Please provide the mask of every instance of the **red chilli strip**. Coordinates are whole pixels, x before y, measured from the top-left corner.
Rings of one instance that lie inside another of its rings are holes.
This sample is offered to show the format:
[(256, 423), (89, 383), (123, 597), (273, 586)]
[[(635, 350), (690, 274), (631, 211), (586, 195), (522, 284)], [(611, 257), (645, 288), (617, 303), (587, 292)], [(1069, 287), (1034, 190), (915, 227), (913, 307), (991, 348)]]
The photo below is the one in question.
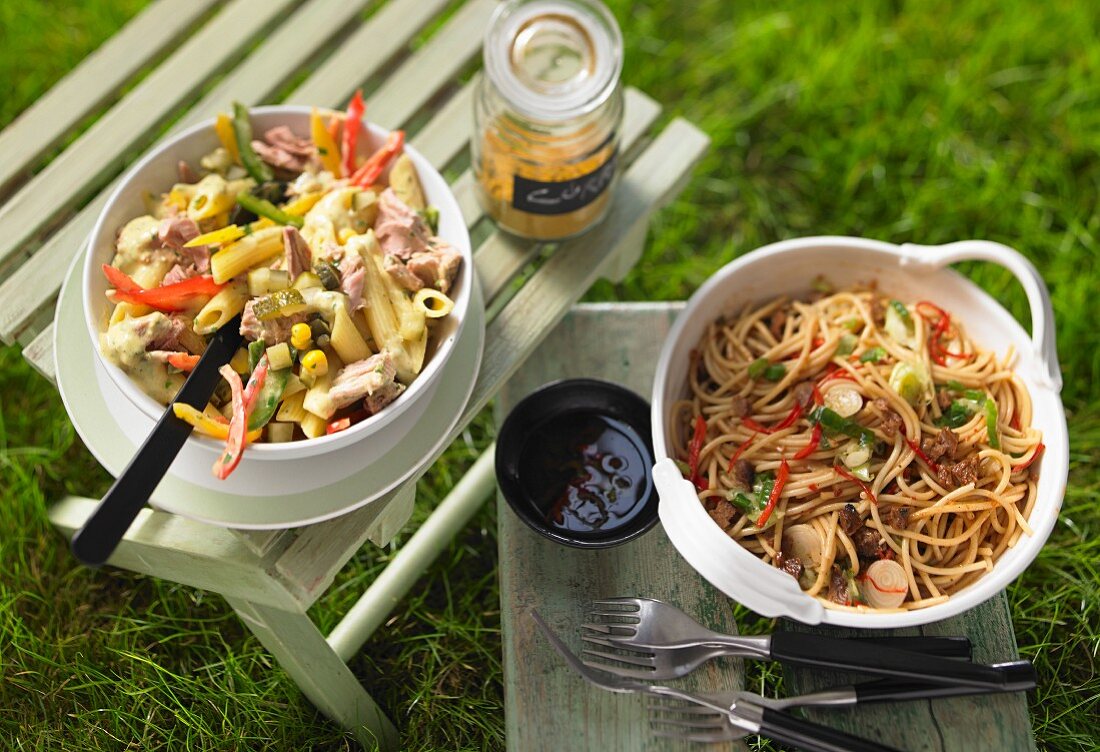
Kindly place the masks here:
[(797, 460), (801, 460), (806, 458), (819, 448), (822, 436), (822, 427), (820, 423), (816, 423), (813, 429), (809, 443), (795, 454), (793, 458)]
[(921, 449), (917, 443), (906, 436), (903, 437), (906, 443), (922, 461), (924, 461), (934, 472), (938, 473), (940, 469), (940, 466), (929, 458)]
[(1020, 422), (1019, 413), (1014, 413), (1010, 422), (1010, 427), (1016, 430), (1020, 430), (1021, 426)]
[[(888, 593), (899, 594), (908, 592), (908, 587), (896, 589), (884, 588), (880, 586), (868, 575), (865, 573), (858, 578), (862, 582), (868, 582), (878, 591), (882, 593)], [(879, 558), (886, 558), (884, 555)], [(891, 549), (890, 553), (893, 553)]]
[(823, 396), (821, 392), (817, 383), (814, 383), (812, 387), (813, 403), (814, 401), (815, 406), (820, 406), (824, 404)]
[(730, 458), (726, 472), (727, 474), (732, 473), (734, 464), (748, 448), (756, 438), (758, 434), (754, 433), (750, 438), (746, 440), (740, 445), (738, 447)]
[(869, 485), (849, 472), (845, 469), (838, 465), (834, 465), (833, 468), (840, 476), (856, 483), (867, 496), (870, 501), (877, 505), (877, 501)]
[(741, 423), (744, 426), (755, 432), (760, 433), (769, 434), (773, 432), (773, 430), (749, 418), (742, 418)]
[(1012, 473), (1020, 472), (1029, 468), (1045, 451), (1045, 445), (1040, 442), (1037, 446), (1034, 452), (1030, 458), (1024, 462), (1014, 466), (1012, 466)]
[(809, 490), (814, 493), (818, 493), (820, 490), (819, 486), (816, 484), (812, 483), (807, 486), (808, 490)]
[(786, 417), (772, 429), (772, 432), (776, 432), (787, 428), (793, 425), (802, 415), (802, 406), (796, 403)]
[(783, 459), (777, 473), (775, 483), (767, 504), (756, 522), (757, 528), (762, 528), (766, 523), (777, 504), (783, 488), (789, 476), (789, 466), (787, 460)]
[(698, 468), (701, 450), (706, 436), (706, 422), (704, 416), (700, 415), (696, 417), (693, 436), (689, 448), (689, 461), (690, 479), (697, 489), (704, 490), (701, 478), (699, 477)]

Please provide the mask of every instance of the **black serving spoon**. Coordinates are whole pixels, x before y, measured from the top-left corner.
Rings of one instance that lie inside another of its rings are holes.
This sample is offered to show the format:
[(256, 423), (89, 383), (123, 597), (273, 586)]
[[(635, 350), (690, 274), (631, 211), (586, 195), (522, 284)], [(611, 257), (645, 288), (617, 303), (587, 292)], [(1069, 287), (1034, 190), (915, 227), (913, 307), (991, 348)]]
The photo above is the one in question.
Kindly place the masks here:
[(239, 314), (216, 332), (199, 361), (176, 396), (136, 454), (71, 541), (71, 550), (78, 560), (89, 566), (99, 566), (107, 560), (182, 448), (194, 427), (175, 415), (171, 404), (180, 402), (201, 410), (205, 407), (218, 383), (220, 366), (228, 363), (242, 342)]

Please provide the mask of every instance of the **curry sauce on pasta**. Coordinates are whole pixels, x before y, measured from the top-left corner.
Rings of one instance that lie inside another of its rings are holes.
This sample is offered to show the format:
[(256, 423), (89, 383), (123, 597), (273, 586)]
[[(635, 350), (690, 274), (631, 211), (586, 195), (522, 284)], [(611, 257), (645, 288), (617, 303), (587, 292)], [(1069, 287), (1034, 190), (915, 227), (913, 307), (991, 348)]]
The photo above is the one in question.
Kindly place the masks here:
[(221, 479), (233, 471), (248, 443), (302, 440), (342, 431), (387, 407), (418, 377), (426, 359), (434, 321), (448, 315), (455, 305), (448, 295), (460, 270), (461, 254), (437, 235), (438, 212), (428, 205), (413, 161), (403, 153), (404, 133), (394, 130), (382, 147), (362, 158), (358, 148), (364, 107), (358, 92), (344, 114), (312, 112), (309, 137), (281, 125), (254, 136), (249, 113), (243, 106), (218, 117), (214, 129), (221, 145), (194, 165), (179, 163), (179, 181), (162, 194), (149, 194), (146, 213), (120, 227), (112, 262), (103, 266), (114, 308), (99, 341), (103, 354), (130, 375), (154, 400), (170, 402), (202, 355), (208, 339), (224, 325), (239, 325), (245, 344), (221, 371), (225, 379), (204, 411), (176, 403), (172, 410), (200, 433), (226, 441), (226, 450), (213, 469)]
[(833, 291), (824, 280), (817, 280), (818, 291), (805, 300), (780, 299), (744, 306), (737, 314), (713, 322), (694, 351), (689, 370), (689, 397), (674, 405), (673, 444), (682, 468), (714, 522), (752, 553), (798, 580), (803, 590), (832, 608), (917, 609), (940, 603), (988, 572), (1005, 550), (1030, 531), (1027, 520), (1036, 499), (1037, 473), (1043, 448), (1040, 432), (1031, 427), (1032, 409), (1027, 389), (1011, 369), (1012, 353), (999, 357), (968, 339), (961, 323), (932, 301), (902, 301), (870, 289)]

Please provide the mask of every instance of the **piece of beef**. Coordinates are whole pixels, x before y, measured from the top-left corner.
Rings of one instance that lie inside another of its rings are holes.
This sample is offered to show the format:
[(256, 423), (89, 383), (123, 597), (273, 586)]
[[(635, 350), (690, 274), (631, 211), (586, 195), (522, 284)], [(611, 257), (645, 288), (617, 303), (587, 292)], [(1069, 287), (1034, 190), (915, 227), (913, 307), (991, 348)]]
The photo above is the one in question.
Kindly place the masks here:
[(945, 390), (936, 391), (936, 400), (941, 411), (947, 410), (953, 402), (953, 400), (949, 392)]
[(409, 267), (394, 255), (385, 255), (383, 261), (383, 266), (384, 270), (406, 289), (415, 293), (424, 287), (424, 282), (407, 268)]
[(417, 276), (426, 285), (434, 288), (446, 294), (449, 290), (463, 259), (449, 244), (433, 238), (431, 248), (428, 252), (413, 254), (406, 263), (409, 270)]
[(803, 575), (804, 567), (799, 557), (795, 556), (786, 556), (780, 551), (775, 560), (775, 564), (777, 568), (789, 574), (797, 580)]
[(974, 454), (968, 458), (952, 465), (951, 471), (960, 486), (970, 483), (977, 483), (981, 460), (980, 455)]
[(384, 254), (391, 254), (403, 261), (408, 261), (415, 253), (424, 253), (430, 251), (431, 232), (423, 218), (401, 200), (390, 187), (382, 192), (378, 202), (378, 214), (374, 229), (381, 248)]
[(749, 414), (751, 410), (751, 402), (748, 397), (741, 395), (737, 395), (732, 398), (730, 408), (732, 416), (738, 418), (742, 418)]
[(365, 359), (346, 365), (333, 380), (329, 396), (337, 410), (377, 392), (393, 382), (396, 372), (394, 362), (388, 351), (384, 350)]
[(885, 307), (880, 297), (876, 295), (872, 295), (871, 304), (871, 313), (873, 322), (880, 328), (885, 325)]
[(897, 530), (903, 530), (908, 527), (909, 519), (912, 509), (908, 506), (900, 505), (898, 506), (887, 506), (879, 508), (879, 516), (882, 523)]
[(923, 439), (921, 449), (928, 458), (934, 462), (943, 458), (952, 459), (958, 447), (958, 436), (949, 428), (942, 428), (935, 438), (930, 437)]
[(286, 125), (267, 130), (264, 135), (265, 141), (253, 140), (252, 147), (261, 159), (276, 168), (295, 173), (301, 173), (307, 169), (316, 153), (315, 148), (310, 140), (296, 137)]
[(286, 226), (283, 232), (283, 240), (285, 259), (285, 268), (292, 282), (301, 274), (312, 269), (312, 256), (309, 246), (296, 227)]
[(177, 169), (179, 182), (187, 184), (192, 184), (199, 181), (199, 177), (185, 160), (180, 160), (177, 165)]
[(708, 511), (709, 516), (724, 530), (729, 527), (733, 519), (737, 514), (737, 510), (732, 503), (724, 499), (718, 499), (717, 503), (713, 509)]
[(882, 537), (879, 531), (864, 525), (851, 536), (852, 541), (861, 559), (877, 559), (882, 557), (889, 548)]
[(732, 474), (735, 485), (747, 491), (752, 488), (755, 478), (755, 469), (750, 461), (743, 459), (739, 459), (734, 465), (732, 469)]
[(881, 413), (881, 422), (880, 427), (887, 436), (891, 438), (895, 437), (901, 429), (904, 421), (900, 415), (890, 407), (888, 402), (883, 398), (878, 398), (872, 401), (872, 405)]
[(359, 253), (353, 250), (345, 254), (338, 266), (340, 277), (340, 289), (348, 298), (349, 311), (354, 312), (360, 310), (365, 306), (363, 292), (366, 276), (366, 269), (362, 258)]
[(839, 526), (844, 533), (851, 536), (863, 526), (863, 522), (856, 508), (853, 504), (847, 504), (840, 510), (838, 522)]
[(768, 323), (768, 329), (777, 341), (782, 338), (788, 315), (784, 308), (780, 308), (773, 313), (769, 318)]
[(306, 322), (306, 312), (296, 313), (289, 316), (280, 316), (262, 321), (257, 318), (253, 309), (255, 300), (250, 300), (246, 304), (242, 313), (242, 320), (240, 330), (242, 336), (249, 341), (253, 341), (261, 339), (269, 346), (288, 341), (294, 324)]
[(848, 580), (838, 565), (834, 564), (831, 571), (828, 594), (829, 600), (837, 604), (846, 605), (850, 602), (848, 590)]
[(188, 352), (194, 354), (201, 354), (205, 348), (205, 343), (203, 339), (195, 334), (185, 319), (178, 315), (173, 314), (168, 317), (167, 326), (162, 327), (146, 341), (145, 351), (159, 351)]
[(804, 411), (809, 411), (812, 407), (814, 403), (814, 383), (811, 381), (802, 381), (795, 385), (792, 390), (792, 395), (795, 401), (802, 407)]
[(373, 415), (377, 413), (400, 396), (406, 389), (405, 385), (395, 381), (384, 385), (372, 394), (368, 395), (364, 400), (364, 407), (369, 414)]

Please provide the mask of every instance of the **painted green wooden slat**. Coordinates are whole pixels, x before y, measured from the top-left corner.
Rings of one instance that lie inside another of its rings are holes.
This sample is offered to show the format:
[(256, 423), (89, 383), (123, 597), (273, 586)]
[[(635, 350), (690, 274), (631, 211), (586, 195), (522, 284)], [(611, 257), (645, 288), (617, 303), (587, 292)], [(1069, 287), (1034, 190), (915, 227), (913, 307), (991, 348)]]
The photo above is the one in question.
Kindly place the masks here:
[(88, 197), (91, 191), (124, 166), (128, 152), (149, 142), (159, 125), (166, 121), (175, 109), (189, 100), (209, 78), (221, 72), (247, 47), (254, 37), (279, 19), (296, 0), (234, 0), (191, 37), (60, 155), (23, 186), (0, 210), (0, 265), (10, 263), (25, 245), (64, 211)]
[[(576, 550), (548, 541), (526, 527), (498, 494), (499, 567), (505, 690), (505, 735), (508, 749), (528, 752), (569, 750), (668, 750), (684, 748), (681, 743), (655, 737), (648, 724), (647, 697), (609, 693), (588, 685), (559, 658), (530, 619), (528, 610), (536, 607), (569, 646), (578, 652), (584, 644), (579, 638), (590, 600), (623, 594), (653, 597), (676, 605), (709, 626), (728, 633), (737, 633), (729, 600), (699, 576), (678, 554), (659, 526), (639, 540), (603, 551)], [(497, 403), (498, 422), (524, 396), (548, 381), (579, 376), (600, 378), (623, 384), (648, 399), (660, 348), (681, 304), (642, 304), (583, 305), (572, 310), (500, 391)], [(675, 685), (704, 692), (744, 686), (740, 660), (725, 659), (709, 663)], [(722, 747), (744, 749), (741, 744)]]
[[(287, 77), (314, 54), (315, 49), (355, 17), (367, 0), (315, 0), (294, 13), (290, 19), (210, 92), (174, 128), (173, 133), (222, 111), (234, 99), (253, 104), (268, 100)], [(118, 181), (117, 179), (47, 241), (30, 262), (15, 270), (0, 286), (0, 340), (10, 343), (29, 325), (36, 311), (51, 304), (65, 276), (71, 259), (89, 233)], [(419, 0), (396, 0), (362, 25), (375, 37), (386, 36), (390, 44), (405, 45), (425, 21)], [(327, 85), (327, 77), (340, 75), (339, 68), (314, 73), (297, 91), (303, 96)], [(384, 13), (390, 8), (403, 13), (401, 22), (395, 25)], [(421, 102), (431, 96), (428, 87), (420, 87), (415, 94)], [(313, 99), (313, 103), (336, 105), (335, 100)], [(362, 75), (369, 75), (374, 69), (364, 66)]]
[[(142, 509), (109, 561), (110, 565), (167, 579), (186, 585), (250, 600), (287, 611), (304, 611), (305, 607), (281, 584), (266, 572), (257, 556), (243, 546), (231, 531), (151, 509)], [(98, 504), (98, 500), (75, 497), (68, 497), (50, 507), (48, 514), (51, 521), (69, 539), (84, 523)]]
[(51, 324), (38, 334), (23, 350), (23, 357), (44, 377), (52, 383), (56, 383), (56, 373), (53, 344), (53, 324)]
[(146, 65), (190, 31), (196, 22), (220, 0), (158, 0), (141, 12), (22, 113), (0, 133), (0, 195), (23, 173), (31, 168), (47, 151), (55, 146), (82, 121), (116, 93)]
[[(1035, 749), (1025, 695), (1018, 693), (899, 703), (867, 705), (855, 711), (807, 710), (806, 715), (812, 720), (902, 749), (926, 752), (951, 752), (964, 749), (968, 752), (1023, 752)], [(881, 630), (881, 634), (968, 635), (974, 646), (973, 660), (987, 663), (1012, 660), (1018, 657), (1007, 600), (1003, 593), (964, 614), (917, 629), (901, 630)], [(843, 684), (852, 679), (841, 674), (784, 667), (786, 694), (792, 695)], [(846, 637), (856, 634), (856, 630), (825, 627), (810, 627), (783, 620), (779, 628), (791, 631), (808, 632)]]
[[(446, 6), (448, 0), (397, 0), (382, 7), (355, 31), (300, 85), (284, 100), (286, 104), (341, 106), (346, 103), (357, 87), (408, 45), (411, 38), (440, 11)], [(372, 113), (368, 110), (367, 117), (372, 119)]]
[(473, 124), (473, 107), (474, 95), (481, 78), (481, 73), (473, 75), (470, 81), (452, 96), (436, 113), (428, 124), (410, 141), (431, 163), (441, 169), (451, 162), (466, 147)]
[(310, 701), (328, 717), (353, 733), (365, 750), (398, 750), (399, 739), (396, 729), (369, 695), (348, 667), (331, 649), (308, 615), (288, 612), (261, 604), (240, 596), (226, 596), (228, 602), (268, 651), (272, 653)]

